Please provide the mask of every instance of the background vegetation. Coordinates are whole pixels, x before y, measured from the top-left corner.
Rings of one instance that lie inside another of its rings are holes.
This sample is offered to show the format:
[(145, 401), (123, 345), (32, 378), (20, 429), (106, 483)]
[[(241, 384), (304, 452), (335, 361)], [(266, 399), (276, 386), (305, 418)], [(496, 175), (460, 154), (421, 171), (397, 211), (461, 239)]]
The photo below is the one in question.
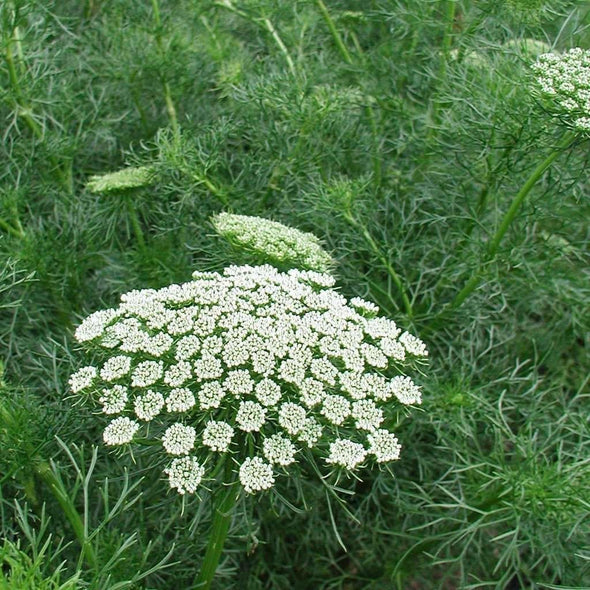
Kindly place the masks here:
[[(588, 140), (581, 138), (557, 157), (532, 189), (493, 257), (488, 246), (513, 198), (535, 168), (560, 143), (564, 130), (534, 95), (531, 70), (541, 42), (557, 53), (576, 46), (590, 49), (590, 10), (585, 2), (558, 0), (335, 0), (325, 4), (320, 0), (140, 0), (6, 0), (0, 4), (0, 387), (0, 505), (2, 589), (123, 588), (188, 588), (200, 566), (210, 519), (208, 494), (183, 500), (137, 458), (115, 455), (99, 444), (104, 420), (70, 396), (66, 380), (79, 363), (72, 332), (83, 316), (116, 303), (121, 292), (189, 280), (193, 270), (218, 270), (240, 258), (223, 248), (208, 219), (220, 210), (267, 217), (316, 234), (337, 260), (338, 283), (343, 295), (365, 297), (428, 343), (431, 361), (423, 381), (424, 405), (397, 428), (403, 456), (391, 469), (342, 482), (342, 505), (315, 480), (302, 481), (305, 504), (295, 483), (282, 481), (282, 503), (263, 496), (238, 506), (216, 586), (223, 589), (589, 588), (590, 488), (588, 402), (590, 312)], [(98, 195), (85, 188), (91, 176), (131, 166), (151, 166), (152, 185)], [(456, 298), (475, 272), (478, 279), (464, 300)]]

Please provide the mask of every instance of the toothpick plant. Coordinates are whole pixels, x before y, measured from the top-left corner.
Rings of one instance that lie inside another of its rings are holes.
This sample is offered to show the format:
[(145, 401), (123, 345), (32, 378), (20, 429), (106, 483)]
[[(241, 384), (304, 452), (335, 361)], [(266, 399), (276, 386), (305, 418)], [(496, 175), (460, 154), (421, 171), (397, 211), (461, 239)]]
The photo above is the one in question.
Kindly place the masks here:
[(269, 266), (233, 266), (221, 274), (194, 272), (193, 281), (156, 290), (139, 290), (124, 294), (118, 307), (92, 313), (76, 330), (75, 336), (98, 360), (74, 372), (69, 381), (73, 393), (93, 398), (111, 419), (103, 433), (104, 444), (115, 447), (148, 444), (161, 449), (153, 463), (164, 463), (170, 487), (182, 495), (197, 493), (203, 484), (214, 490), (216, 501), (210, 541), (198, 582), (209, 588), (238, 495), (259, 493), (271, 489), (277, 477), (289, 475), (289, 466), (297, 462), (317, 462), (316, 472), (357, 472), (360, 468), (397, 460), (402, 446), (391, 429), (400, 410), (422, 402), (421, 390), (406, 372), (428, 355), (424, 343), (379, 314), (376, 305), (356, 297), (349, 302), (332, 288), (335, 280), (329, 275), (311, 271), (292, 270), (284, 274)]

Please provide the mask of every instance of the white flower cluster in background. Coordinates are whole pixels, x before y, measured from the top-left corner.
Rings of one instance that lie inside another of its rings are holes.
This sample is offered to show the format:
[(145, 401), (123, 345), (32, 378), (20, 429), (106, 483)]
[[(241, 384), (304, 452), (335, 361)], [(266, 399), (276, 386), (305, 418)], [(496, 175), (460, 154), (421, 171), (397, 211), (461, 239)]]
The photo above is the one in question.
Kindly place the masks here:
[(104, 430), (104, 443), (113, 446), (129, 444), (137, 437), (154, 439), (169, 465), (165, 470), (171, 487), (182, 493), (195, 493), (202, 479), (213, 472), (223, 453), (229, 453), (242, 486), (249, 494), (273, 487), (276, 473), (309, 455), (307, 449), (330, 469), (354, 470), (364, 466), (397, 460), (401, 447), (390, 427), (401, 407), (421, 403), (421, 389), (407, 374), (408, 368), (428, 355), (423, 341), (401, 329), (391, 320), (377, 316), (378, 307), (357, 297), (349, 302), (333, 288), (334, 277), (313, 271), (292, 270), (284, 274), (269, 265), (228, 267), (223, 273), (194, 273), (192, 281), (163, 288), (133, 291), (123, 295), (117, 308), (93, 313), (76, 329), (76, 339), (104, 360), (95, 366), (84, 366), (70, 377), (71, 391), (94, 396), (111, 420)]
[(537, 61), (532, 67), (536, 75), (536, 80), (542, 96), (546, 98), (552, 112), (576, 131), (590, 135), (590, 50), (584, 50), (580, 48), (574, 48), (562, 54), (547, 53), (540, 55)]
[(216, 231), (234, 245), (254, 252), (263, 256), (266, 262), (286, 264), (299, 268), (324, 272), (328, 271), (334, 266), (334, 262), (330, 255), (322, 248), (320, 241), (315, 235), (295, 229), (274, 221), (258, 217), (225, 213), (221, 213), (211, 218)]

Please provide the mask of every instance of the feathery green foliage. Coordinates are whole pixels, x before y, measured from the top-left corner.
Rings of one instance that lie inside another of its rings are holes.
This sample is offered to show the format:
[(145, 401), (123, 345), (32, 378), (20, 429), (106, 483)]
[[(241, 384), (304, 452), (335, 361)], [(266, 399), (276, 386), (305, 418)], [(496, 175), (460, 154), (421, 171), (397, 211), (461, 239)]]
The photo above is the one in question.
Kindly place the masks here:
[[(322, 479), (301, 461), (299, 478), (278, 478), (275, 494), (235, 504), (212, 588), (436, 588), (581, 588), (590, 586), (587, 402), (590, 340), (588, 137), (581, 133), (566, 136), (554, 104), (535, 90), (534, 64), (544, 52), (564, 56), (572, 49), (590, 50), (590, 10), (583, 0), (299, 1), (254, 0), (152, 1), (5, 0), (0, 7), (0, 381), (0, 520), (6, 588), (190, 588), (204, 561), (217, 498), (205, 488), (199, 498), (164, 493), (161, 471), (150, 469), (149, 447), (131, 456), (95, 447), (103, 431), (87, 406), (74, 404), (66, 381), (82, 359), (72, 332), (91, 311), (116, 306), (121, 293), (189, 281), (193, 271), (217, 271), (242, 260), (236, 251), (222, 247), (208, 220), (224, 211), (275, 220), (316, 236), (334, 261), (339, 290), (345, 298), (362, 297), (428, 344), (430, 363), (421, 384), (424, 411), (401, 416), (390, 426), (404, 445), (399, 462), (340, 482)], [(98, 195), (91, 192), (114, 171), (143, 171), (131, 188)]]

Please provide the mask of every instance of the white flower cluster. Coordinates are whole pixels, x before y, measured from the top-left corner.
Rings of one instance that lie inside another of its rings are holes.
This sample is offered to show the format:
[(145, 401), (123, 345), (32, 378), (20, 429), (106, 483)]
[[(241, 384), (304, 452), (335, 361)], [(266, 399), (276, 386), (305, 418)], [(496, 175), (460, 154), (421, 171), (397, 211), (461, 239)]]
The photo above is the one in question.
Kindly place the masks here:
[(212, 222), (217, 232), (233, 244), (256, 253), (263, 255), (267, 262), (276, 262), (306, 269), (327, 272), (334, 265), (334, 261), (322, 247), (320, 241), (315, 235), (295, 229), (274, 221), (258, 217), (224, 213), (220, 213), (212, 218)]
[(539, 56), (537, 61), (532, 67), (536, 75), (536, 79), (542, 95), (547, 99), (554, 114), (558, 116), (569, 126), (579, 132), (590, 134), (590, 50), (584, 50), (580, 48), (573, 48), (563, 54), (546, 53)]
[(216, 454), (231, 453), (237, 464), (236, 474), (246, 491), (252, 493), (273, 487), (276, 470), (283, 470), (303, 456), (302, 449), (309, 448), (329, 466), (351, 470), (371, 463), (397, 460), (401, 448), (394, 434), (387, 429), (401, 406), (421, 403), (421, 390), (406, 373), (411, 363), (428, 355), (423, 341), (399, 329), (393, 321), (379, 316), (376, 305), (358, 298), (349, 302), (335, 290), (332, 276), (312, 271), (292, 270), (284, 274), (270, 266), (233, 266), (219, 273), (194, 273), (192, 282), (126, 293), (117, 308), (92, 314), (76, 329), (76, 338), (105, 359), (96, 366), (85, 366), (70, 377), (72, 392), (95, 393), (104, 413), (114, 417), (103, 433), (106, 445), (130, 444), (138, 433), (155, 439), (171, 462), (165, 471), (172, 487), (182, 494), (195, 492)]

